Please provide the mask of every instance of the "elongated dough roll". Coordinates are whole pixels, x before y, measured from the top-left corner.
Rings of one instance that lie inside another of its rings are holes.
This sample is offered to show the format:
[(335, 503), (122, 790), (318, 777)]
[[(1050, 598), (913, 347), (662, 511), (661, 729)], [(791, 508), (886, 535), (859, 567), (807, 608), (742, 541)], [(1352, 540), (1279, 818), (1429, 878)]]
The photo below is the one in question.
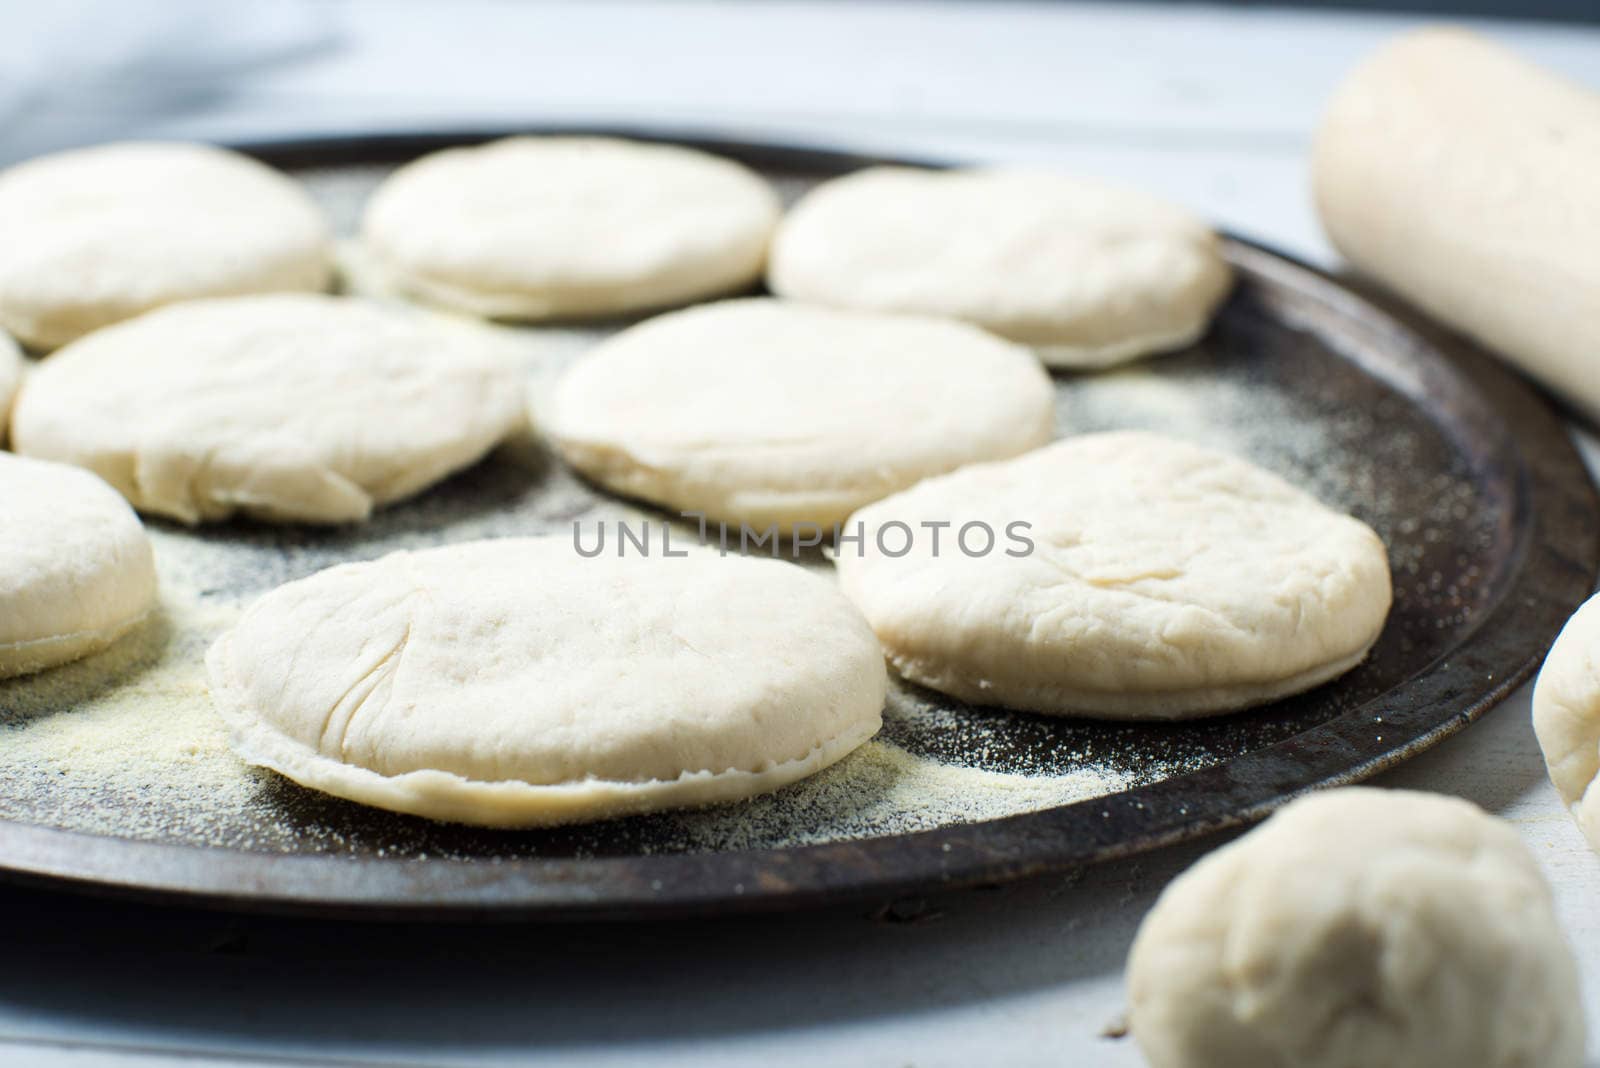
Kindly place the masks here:
[(1336, 94), (1316, 138), (1313, 166), (1317, 208), (1330, 239), (1350, 262), (1449, 324), (1492, 346), (1589, 415), (1600, 417), (1600, 95), (1554, 76), (1465, 31), (1440, 28), (1411, 33), (1390, 44), (1356, 70)]

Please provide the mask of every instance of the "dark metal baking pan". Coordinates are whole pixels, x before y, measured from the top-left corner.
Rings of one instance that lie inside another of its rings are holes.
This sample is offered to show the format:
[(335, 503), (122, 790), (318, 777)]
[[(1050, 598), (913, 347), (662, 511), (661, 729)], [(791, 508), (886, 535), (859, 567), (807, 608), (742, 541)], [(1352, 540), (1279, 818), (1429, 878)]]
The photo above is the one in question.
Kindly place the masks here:
[[(237, 770), (237, 806), (208, 801), (206, 776), (181, 784), (139, 775), (137, 751), (108, 780), (69, 762), (44, 768), (0, 759), (0, 876), (58, 886), (225, 908), (352, 916), (455, 919), (637, 917), (799, 907), (1014, 879), (1146, 850), (1260, 817), (1302, 791), (1366, 778), (1462, 729), (1531, 675), (1563, 622), (1592, 589), (1600, 563), (1600, 504), (1557, 416), (1532, 389), (1468, 342), (1388, 313), (1329, 276), (1240, 237), (1225, 242), (1241, 281), (1209, 334), (1192, 348), (1109, 375), (1057, 375), (1062, 433), (1135, 425), (1223, 445), (1249, 456), (1373, 524), (1389, 545), (1397, 592), (1392, 616), (1369, 660), (1343, 678), (1290, 700), (1213, 721), (1174, 725), (1107, 724), (971, 708), (912, 687), (898, 687), (876, 752), (952, 778), (954, 794), (920, 803), (917, 782), (852, 756), (824, 784), (801, 784), (764, 800), (697, 813), (660, 814), (555, 831), (495, 832), (396, 816), (314, 794), (268, 774)], [(572, 519), (627, 512), (532, 448), (506, 451), (363, 527), (330, 532), (240, 523), (192, 532), (152, 522), (159, 552), (187, 561), (196, 604), (234, 602), (337, 561), (471, 536), (570, 530)], [(40, 679), (0, 683), (0, 745), (39, 750), (41, 736), (131, 683), (202, 655), (205, 638), (179, 619), (125, 648)], [(245, 147), (302, 177), (348, 233), (371, 186), (397, 161), (506, 130), (424, 136), (352, 137)], [(826, 151), (678, 138), (757, 166), (791, 196), (815, 181), (874, 161)], [(506, 336), (573, 352), (617, 326), (508, 331)], [(1017, 791), (979, 789), (963, 808), (965, 777)]]

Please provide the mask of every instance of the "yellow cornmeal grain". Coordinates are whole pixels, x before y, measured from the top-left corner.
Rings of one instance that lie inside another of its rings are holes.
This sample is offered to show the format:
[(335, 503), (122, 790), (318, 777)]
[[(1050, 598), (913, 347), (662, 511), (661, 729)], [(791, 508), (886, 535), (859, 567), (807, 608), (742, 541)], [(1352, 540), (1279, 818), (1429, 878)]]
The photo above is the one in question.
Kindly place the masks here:
[[(63, 668), (0, 684), (0, 817), (119, 837), (278, 851), (340, 852), (352, 846), (347, 828), (286, 811), (283, 801), (310, 793), (236, 759), (209, 699), (203, 652), (238, 616), (251, 597), (203, 592), (206, 581), (226, 569), (227, 546), (179, 530), (153, 529), (164, 590), (159, 612), (107, 653)], [(1125, 776), (1091, 767), (1064, 775), (1012, 774), (958, 766), (915, 754), (889, 741), (875, 740), (839, 764), (781, 792), (742, 803), (590, 828), (597, 844), (620, 827), (645, 852), (776, 847), (897, 834), (1033, 811), (1122, 789)], [(356, 845), (404, 857), (449, 852), (433, 840), (450, 829), (418, 830), (422, 822), (332, 801), (344, 819), (366, 824)], [(940, 714), (921, 700), (897, 689), (885, 714), (891, 724)], [(981, 742), (982, 727), (968, 732)]]

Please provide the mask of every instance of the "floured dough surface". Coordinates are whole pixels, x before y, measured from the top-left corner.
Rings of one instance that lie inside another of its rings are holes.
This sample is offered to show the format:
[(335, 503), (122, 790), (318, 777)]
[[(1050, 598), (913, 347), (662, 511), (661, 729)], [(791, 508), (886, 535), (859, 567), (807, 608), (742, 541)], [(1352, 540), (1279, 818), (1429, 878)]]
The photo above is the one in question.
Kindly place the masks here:
[(722, 302), (665, 315), (634, 327), (584, 355), (565, 375), (551, 400), (548, 428), (568, 462), (604, 486), (663, 505), (761, 529), (774, 524), (787, 533), (804, 522), (828, 529), (862, 505), (965, 463), (1013, 456), (1047, 442), (1053, 433), (1054, 393), (1051, 382), (1029, 351), (957, 322), (846, 311), (768, 299)]
[(16, 344), (6, 335), (0, 333), (0, 443), (4, 443), (11, 405), (21, 381), (23, 366), (22, 354)]
[(376, 806), (440, 819), (496, 826), (550, 825), (746, 797), (781, 787), (839, 759), (877, 732), (888, 685), (881, 652), (863, 619), (828, 580), (785, 562), (729, 556), (696, 547), (686, 556), (579, 556), (568, 537), (473, 542), (335, 567), (270, 593), (252, 606), (208, 656), (213, 695), (240, 756), (318, 790)]
[[(1044, 712), (1130, 719), (1178, 719), (1248, 707), (1309, 688), (1349, 670), (1363, 658), (1382, 629), (1392, 598), (1385, 547), (1367, 525), (1332, 510), (1267, 471), (1225, 453), (1145, 432), (1108, 432), (1071, 438), (1013, 460), (967, 467), (866, 507), (849, 520), (866, 528), (862, 546), (841, 546), (836, 562), (844, 591), (865, 614), (904, 677), (970, 702)], [(989, 553), (981, 526), (971, 530), (965, 551), (957, 540), (968, 523), (986, 524), (996, 538)], [(950, 523), (937, 548), (924, 524)]]
[(936, 171), (877, 166), (824, 183), (793, 207), (775, 237), (767, 281), (782, 296), (860, 309), (958, 317), (1036, 348), (1051, 366), (1095, 368), (1186, 346), (1201, 336), (1232, 281), (1214, 232), (1181, 209), (1142, 193), (1059, 174), (1000, 168)]
[(0, 678), (29, 673), (86, 656), (109, 645), (145, 618), (156, 602), (156, 574), (152, 547), (136, 515), (124, 500), (98, 477), (77, 468), (0, 453), (0, 598)]
[(487, 317), (530, 320), (608, 315), (677, 304), (739, 290), (758, 280), (780, 209), (776, 194), (763, 178), (738, 163), (688, 148), (590, 137), (516, 137), (482, 145), (437, 152), (398, 169), (374, 194), (365, 213), (361, 236), (372, 259), (396, 289), (447, 307)]
[(1289, 805), (1248, 835), (1206, 856), (1167, 887), (1140, 927), (1128, 961), (1129, 1027), (1152, 1068), (1573, 1068), (1584, 1062), (1585, 1026), (1577, 966), (1556, 919), (1550, 892), (1534, 859), (1511, 826), (1460, 799), (1407, 791), (1348, 788), (1310, 795)]
[(1592, 846), (1600, 852), (1600, 726), (1600, 596), (1587, 601), (1566, 624), (1540, 670), (1533, 696), (1533, 724), (1552, 782)]
[(54, 354), (31, 375), (13, 410), (12, 444), (19, 453), (78, 464), (100, 474), (141, 510), (193, 524), (243, 514), (266, 520), (338, 523), (364, 520), (374, 507), (403, 499), (476, 460), (526, 421), (521, 372), (471, 327), (442, 324), (407, 311), (357, 300), (316, 295), (273, 295), (187, 302), (97, 332)]
[(0, 173), (0, 327), (30, 346), (49, 350), (100, 327), (174, 301), (225, 295), (326, 289), (332, 279), (332, 243), (327, 223), (308, 195), (288, 177), (238, 153), (199, 144), (127, 142), (61, 152), (19, 164)]

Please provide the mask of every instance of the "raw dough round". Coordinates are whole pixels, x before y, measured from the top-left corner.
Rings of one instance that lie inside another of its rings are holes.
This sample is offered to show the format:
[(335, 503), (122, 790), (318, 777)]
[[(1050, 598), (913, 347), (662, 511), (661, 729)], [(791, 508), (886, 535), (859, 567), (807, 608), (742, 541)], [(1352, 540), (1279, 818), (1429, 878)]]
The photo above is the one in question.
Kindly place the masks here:
[[(1014, 460), (968, 467), (867, 507), (848, 521), (864, 527), (863, 543), (841, 548), (836, 561), (844, 591), (863, 611), (903, 676), (972, 703), (1119, 719), (1179, 719), (1252, 706), (1311, 688), (1359, 664), (1381, 631), (1392, 597), (1385, 548), (1373, 531), (1245, 460), (1143, 431), (1076, 436)], [(988, 524), (994, 543), (976, 526), (962, 547), (959, 530), (968, 523)], [(923, 523), (948, 522), (938, 547)]]
[(1552, 781), (1591, 845), (1600, 852), (1600, 755), (1600, 596), (1588, 600), (1566, 624), (1542, 667), (1533, 693), (1533, 725)]
[(867, 310), (953, 316), (979, 324), (1007, 338), (1037, 347), (1045, 363), (1065, 368), (1097, 368), (1187, 346), (1201, 336), (1232, 281), (1214, 232), (1182, 210), (1144, 194), (1062, 175), (1003, 169), (935, 171), (878, 166), (825, 183), (800, 200), (784, 220), (774, 241), (768, 281), (778, 295)]
[(192, 524), (242, 513), (266, 520), (335, 523), (365, 520), (373, 508), (408, 497), (478, 459), (526, 420), (522, 374), (471, 327), (439, 324), (407, 311), (350, 299), (313, 295), (271, 295), (186, 302), (98, 331), (51, 356), (26, 382), (13, 412), (12, 439), (17, 452), (79, 464), (100, 474), (140, 509)]
[(0, 333), (0, 444), (5, 441), (10, 407), (21, 381), (23, 366), (21, 352), (13, 341), (6, 335)]
[(748, 299), (688, 309), (644, 322), (598, 347), (569, 368), (552, 398), (548, 429), (568, 461), (591, 478), (621, 493), (763, 530), (774, 523), (787, 535), (798, 524), (815, 524), (825, 531), (862, 505), (968, 462), (1013, 456), (1049, 441), (1054, 423), (1054, 388), (1029, 352), (957, 322), (835, 310), (768, 299)]
[(1533, 858), (1510, 827), (1463, 800), (1412, 792), (1347, 787), (1297, 800), (1246, 836), (1208, 855), (1169, 886), (1141, 925), (1127, 964), (1131, 1031), (1153, 1068), (1576, 1068), (1583, 1061), (1585, 1027), (1575, 962), (1555, 917), (1551, 895)]
[(73, 467), (0, 453), (0, 578), (0, 678), (16, 676), (75, 660), (107, 647), (145, 618), (155, 605), (157, 584), (152, 548), (139, 521), (128, 504), (98, 477)]
[(399, 290), (446, 307), (486, 317), (526, 320), (606, 315), (672, 305), (738, 290), (758, 280), (780, 209), (776, 194), (761, 177), (732, 161), (682, 147), (580, 137), (520, 137), (434, 153), (397, 170), (375, 193), (364, 216), (363, 239), (374, 260)]
[(439, 819), (493, 826), (543, 826), (743, 798), (778, 788), (839, 760), (877, 732), (888, 683), (880, 651), (866, 624), (830, 581), (793, 565), (690, 548), (687, 556), (580, 557), (567, 537), (473, 542), (335, 567), (280, 588), (258, 601), (208, 655), (213, 693), (239, 755), (312, 788), (375, 806)]
[(332, 246), (327, 224), (310, 198), (289, 178), (238, 153), (198, 144), (128, 142), (63, 152), (16, 165), (0, 174), (0, 323), (28, 346), (51, 349), (98, 328), (175, 301), (209, 296), (326, 289), (332, 279)]

